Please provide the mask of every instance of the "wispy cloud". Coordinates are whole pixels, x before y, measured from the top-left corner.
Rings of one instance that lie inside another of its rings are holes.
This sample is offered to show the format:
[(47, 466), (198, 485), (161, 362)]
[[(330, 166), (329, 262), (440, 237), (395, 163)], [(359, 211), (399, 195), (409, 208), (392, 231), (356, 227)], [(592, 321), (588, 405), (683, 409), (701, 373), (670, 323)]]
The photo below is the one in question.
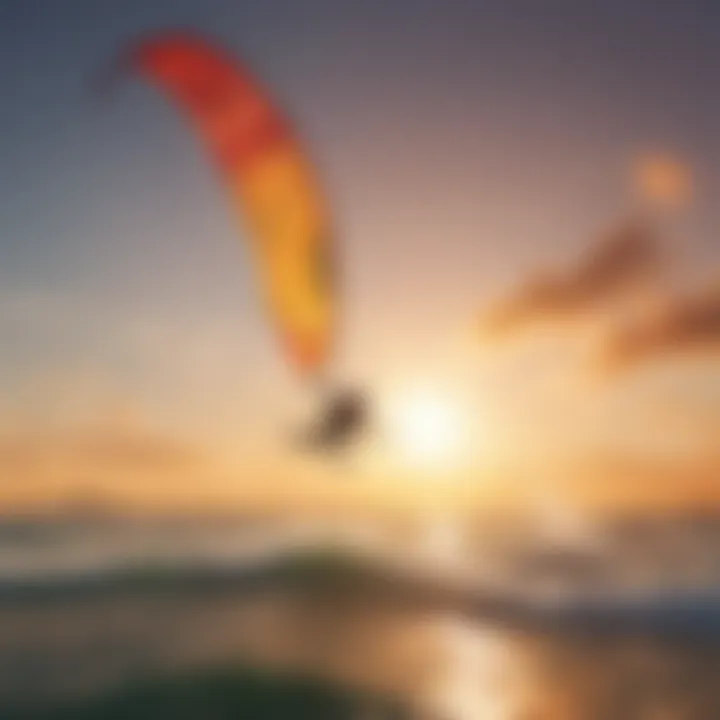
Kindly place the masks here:
[(608, 369), (617, 370), (651, 360), (684, 353), (713, 354), (720, 355), (720, 282), (716, 286), (697, 294), (673, 300), (651, 315), (628, 326), (620, 328), (611, 333), (602, 351), (602, 364)]
[(575, 266), (564, 272), (542, 276), (527, 281), (485, 313), (481, 321), (484, 334), (491, 339), (498, 339), (522, 331), (539, 322), (562, 322), (624, 296), (658, 276), (664, 267), (664, 254), (658, 237), (650, 225), (639, 221), (630, 221), (599, 239)]
[(172, 501), (194, 489), (206, 489), (222, 477), (220, 464), (202, 444), (157, 429), (141, 421), (136, 414), (123, 413), (121, 417), (115, 414), (91, 424), (52, 428), (33, 426), (4, 430), (0, 437), (0, 504), (6, 508), (22, 506), (51, 507), (85, 495), (103, 505), (113, 506), (127, 502), (134, 504), (152, 504), (164, 498)]

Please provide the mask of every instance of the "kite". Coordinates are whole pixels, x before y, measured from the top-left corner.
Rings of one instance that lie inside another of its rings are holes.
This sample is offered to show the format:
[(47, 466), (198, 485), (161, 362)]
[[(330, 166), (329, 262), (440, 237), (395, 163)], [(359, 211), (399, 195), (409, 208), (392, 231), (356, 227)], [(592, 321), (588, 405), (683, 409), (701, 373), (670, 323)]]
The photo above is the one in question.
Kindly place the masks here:
[(288, 120), (249, 71), (218, 48), (188, 34), (163, 34), (135, 44), (124, 62), (161, 89), (188, 118), (221, 176), (234, 212), (250, 244), (262, 294), (286, 357), (301, 373), (318, 374), (329, 361), (334, 343), (337, 298), (331, 229), (328, 211), (311, 165)]
[[(302, 375), (321, 380), (333, 357), (339, 304), (332, 229), (329, 214), (313, 168), (288, 119), (245, 65), (203, 39), (184, 33), (164, 33), (134, 44), (117, 69), (136, 72), (159, 88), (189, 120), (220, 176), (244, 235), (250, 245), (260, 287), (283, 352), (291, 365)], [(317, 427), (311, 434), (313, 447), (337, 448), (357, 436), (367, 421), (363, 397), (356, 390), (340, 389), (331, 393)]]

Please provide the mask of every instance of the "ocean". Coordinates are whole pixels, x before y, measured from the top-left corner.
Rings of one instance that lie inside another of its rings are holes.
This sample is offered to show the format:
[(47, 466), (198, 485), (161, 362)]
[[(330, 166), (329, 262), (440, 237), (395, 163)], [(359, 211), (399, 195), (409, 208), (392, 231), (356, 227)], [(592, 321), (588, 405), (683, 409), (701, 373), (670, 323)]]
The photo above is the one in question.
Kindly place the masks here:
[[(246, 520), (8, 519), (0, 525), (0, 718), (180, 717), (415, 718), (426, 720), (710, 720), (720, 717), (720, 611), (715, 518), (695, 517), (625, 520), (559, 538), (546, 533), (468, 526), (461, 531), (450, 522), (428, 528), (388, 532), (370, 524), (329, 528), (328, 524)], [(287, 692), (293, 699), (271, 710), (248, 710), (243, 702), (258, 702), (258, 686), (275, 702)]]

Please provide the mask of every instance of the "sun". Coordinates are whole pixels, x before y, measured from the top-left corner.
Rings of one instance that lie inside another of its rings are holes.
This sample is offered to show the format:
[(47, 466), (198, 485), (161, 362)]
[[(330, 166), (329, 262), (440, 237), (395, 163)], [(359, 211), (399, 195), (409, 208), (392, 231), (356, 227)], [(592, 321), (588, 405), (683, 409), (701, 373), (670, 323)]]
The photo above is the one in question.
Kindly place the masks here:
[(392, 409), (390, 419), (393, 443), (404, 464), (431, 469), (448, 468), (458, 463), (461, 459), (466, 439), (467, 423), (459, 403), (455, 402), (451, 396), (428, 390), (417, 390), (398, 397)]

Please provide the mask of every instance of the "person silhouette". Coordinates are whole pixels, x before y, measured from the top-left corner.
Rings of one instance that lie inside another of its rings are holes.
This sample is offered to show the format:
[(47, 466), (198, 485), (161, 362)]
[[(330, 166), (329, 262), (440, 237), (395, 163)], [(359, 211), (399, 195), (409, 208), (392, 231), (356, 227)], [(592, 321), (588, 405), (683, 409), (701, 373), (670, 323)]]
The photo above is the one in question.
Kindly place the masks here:
[(370, 417), (367, 399), (364, 393), (356, 389), (344, 389), (339, 391), (333, 391), (329, 398), (325, 401), (321, 416), (304, 434), (302, 444), (312, 449), (322, 451), (334, 451), (343, 450), (358, 440), (367, 429)]

